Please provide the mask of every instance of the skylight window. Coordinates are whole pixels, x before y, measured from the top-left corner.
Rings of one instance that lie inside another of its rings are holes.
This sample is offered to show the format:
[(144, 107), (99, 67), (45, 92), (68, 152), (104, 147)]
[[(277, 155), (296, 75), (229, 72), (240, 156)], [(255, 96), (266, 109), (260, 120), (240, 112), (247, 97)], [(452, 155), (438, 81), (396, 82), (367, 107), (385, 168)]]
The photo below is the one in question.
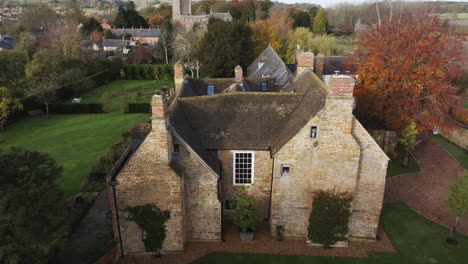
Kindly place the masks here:
[(260, 88), (262, 92), (267, 92), (268, 91), (268, 87), (267, 83), (263, 82), (261, 83), (260, 84)]
[(213, 85), (207, 85), (207, 95), (211, 95), (215, 94), (215, 86)]

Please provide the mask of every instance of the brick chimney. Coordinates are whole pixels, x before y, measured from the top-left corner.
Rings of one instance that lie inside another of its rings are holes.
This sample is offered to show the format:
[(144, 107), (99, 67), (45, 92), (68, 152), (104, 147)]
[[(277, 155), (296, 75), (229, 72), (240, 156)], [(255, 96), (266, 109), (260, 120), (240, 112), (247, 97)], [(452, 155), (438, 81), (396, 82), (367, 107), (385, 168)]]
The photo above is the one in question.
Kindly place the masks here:
[(243, 81), (243, 70), (241, 66), (239, 65), (235, 67), (235, 82), (242, 85)]
[(177, 95), (181, 88), (185, 77), (185, 70), (183, 65), (179, 62), (178, 62), (174, 64), (174, 72), (175, 90), (176, 93)]
[(324, 77), (323, 76), (324, 66), (324, 55), (321, 53), (320, 52), (316, 58), (315, 69), (315, 71), (316, 75), (320, 78)]
[(296, 74), (299, 75), (305, 70), (309, 67), (312, 71), (313, 70), (314, 64), (314, 53), (312, 52), (305, 52), (301, 50), (296, 51), (297, 70)]
[(355, 81), (351, 76), (347, 75), (332, 75), (329, 82), (330, 91), (329, 95), (332, 96), (349, 97), (353, 97), (353, 92), (355, 84)]

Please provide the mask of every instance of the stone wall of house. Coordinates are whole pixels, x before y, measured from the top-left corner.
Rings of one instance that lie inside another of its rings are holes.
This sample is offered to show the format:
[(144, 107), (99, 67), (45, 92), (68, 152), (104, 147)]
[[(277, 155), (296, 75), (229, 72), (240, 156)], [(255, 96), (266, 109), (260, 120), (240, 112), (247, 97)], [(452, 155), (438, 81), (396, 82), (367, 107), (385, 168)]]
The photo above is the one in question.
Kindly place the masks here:
[[(316, 154), (317, 139), (311, 138), (310, 134), (312, 125), (318, 125), (320, 114), (308, 122), (296, 135), (275, 154), (274, 159), (272, 204), (270, 221), (271, 227), (271, 234), (275, 235), (277, 226), (284, 226), (284, 236), (292, 238), (303, 238), (307, 236), (307, 232), (308, 220), (312, 204), (312, 189), (310, 183), (312, 177), (313, 165)], [(282, 176), (282, 165), (290, 165), (290, 176)]]
[(173, 155), (173, 160), (178, 163), (178, 166), (181, 170), (180, 174), (184, 179), (185, 233), (186, 231), (186, 240), (221, 241), (221, 218), (222, 214), (221, 207), (221, 203), (218, 198), (218, 175), (208, 168), (207, 164), (202, 164), (202, 162), (196, 153), (190, 151), (177, 141), (177, 139), (173, 139), (174, 144), (179, 144), (180, 152)]
[(349, 234), (352, 239), (375, 239), (377, 232), (382, 205), (385, 187), (385, 182), (388, 162), (388, 158), (379, 146), (355, 117), (353, 120), (353, 128), (352, 132), (354, 136), (359, 143), (361, 150), (361, 154), (359, 171), (355, 194), (353, 202), (353, 210), (350, 222), (350, 230)]
[(142, 240), (142, 231), (134, 222), (127, 219), (128, 215), (126, 208), (130, 206), (149, 204), (153, 204), (157, 206), (162, 210), (169, 210), (171, 216), (166, 225), (166, 238), (163, 244), (162, 252), (178, 252), (184, 249), (185, 238), (184, 231), (183, 199), (184, 185), (183, 178), (179, 177), (170, 167), (169, 162), (172, 155), (172, 138), (168, 136), (167, 121), (164, 117), (164, 109), (161, 96), (154, 96), (152, 104), (153, 111), (152, 124), (152, 129), (141, 145), (131, 157), (120, 173), (117, 177), (118, 184), (116, 188), (117, 201), (119, 212), (120, 226), (123, 242), (124, 254), (131, 254), (146, 253)]
[[(248, 185), (247, 194), (256, 198), (256, 205), (263, 217), (267, 219), (269, 212), (270, 200), (272, 161), (269, 151), (254, 151), (254, 181), (252, 185)], [(233, 180), (233, 156), (235, 151), (229, 150), (218, 150), (218, 156), (223, 164), (222, 168), (221, 191), (221, 199), (224, 203), (224, 200), (233, 201), (237, 200), (239, 188), (245, 185), (234, 185)], [(224, 216), (228, 218), (232, 217), (232, 213), (225, 211)]]

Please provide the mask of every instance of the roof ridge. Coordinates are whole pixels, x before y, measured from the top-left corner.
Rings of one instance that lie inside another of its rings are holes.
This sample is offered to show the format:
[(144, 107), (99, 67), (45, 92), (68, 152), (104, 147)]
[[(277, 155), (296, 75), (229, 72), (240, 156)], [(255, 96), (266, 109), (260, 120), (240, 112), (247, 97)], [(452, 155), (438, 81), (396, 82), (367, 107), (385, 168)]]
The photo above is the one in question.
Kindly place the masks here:
[(185, 101), (193, 100), (197, 100), (209, 98), (213, 98), (225, 96), (250, 95), (249, 96), (256, 95), (260, 95), (281, 96), (303, 96), (306, 94), (304, 93), (300, 93), (278, 92), (237, 92), (233, 93), (220, 93), (211, 95), (207, 95), (188, 97), (184, 97), (178, 98), (178, 100)]

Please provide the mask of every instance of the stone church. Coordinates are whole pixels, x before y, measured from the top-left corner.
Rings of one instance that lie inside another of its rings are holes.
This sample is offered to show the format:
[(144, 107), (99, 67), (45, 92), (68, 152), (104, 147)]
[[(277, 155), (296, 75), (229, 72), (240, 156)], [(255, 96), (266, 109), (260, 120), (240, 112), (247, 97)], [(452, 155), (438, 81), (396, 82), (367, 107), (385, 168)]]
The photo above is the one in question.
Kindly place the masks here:
[(202, 28), (206, 28), (208, 24), (209, 19), (212, 18), (218, 19), (226, 21), (232, 21), (232, 16), (228, 13), (216, 13), (210, 12), (210, 14), (196, 15), (192, 15), (191, 4), (192, 0), (172, 0), (172, 19), (174, 24), (183, 28), (188, 29), (192, 28), (193, 26), (197, 26)]
[(134, 222), (128, 220), (125, 208), (136, 205), (154, 204), (163, 210), (170, 210), (171, 218), (166, 224), (167, 235), (161, 252), (183, 252), (187, 241), (223, 241), (222, 222), (234, 216), (229, 204), (237, 199), (237, 190), (242, 186), (248, 186), (247, 193), (256, 198), (257, 207), (264, 218), (269, 223), (271, 236), (275, 235), (277, 226), (283, 226), (285, 238), (306, 239), (309, 215), (311, 211), (315, 192), (319, 190), (333, 190), (352, 193), (353, 197), (349, 236), (350, 240), (375, 240), (382, 206), (388, 158), (371, 136), (353, 115), (355, 80), (353, 76), (336, 74), (329, 77), (326, 84), (317, 74), (317, 68), (323, 68), (323, 60), (312, 53), (298, 50), (295, 71), (285, 70), (290, 75), (288, 80), (279, 84), (274, 76), (244, 77), (243, 70), (240, 66), (235, 68), (235, 78), (203, 79), (192, 79), (185, 75), (182, 64), (175, 64), (175, 89), (168, 95), (155, 94), (152, 100), (151, 130), (139, 146), (131, 155), (113, 181), (115, 186), (111, 205), (114, 210), (114, 230), (116, 237), (121, 237), (122, 254), (143, 254), (145, 250), (142, 240), (142, 232)]

